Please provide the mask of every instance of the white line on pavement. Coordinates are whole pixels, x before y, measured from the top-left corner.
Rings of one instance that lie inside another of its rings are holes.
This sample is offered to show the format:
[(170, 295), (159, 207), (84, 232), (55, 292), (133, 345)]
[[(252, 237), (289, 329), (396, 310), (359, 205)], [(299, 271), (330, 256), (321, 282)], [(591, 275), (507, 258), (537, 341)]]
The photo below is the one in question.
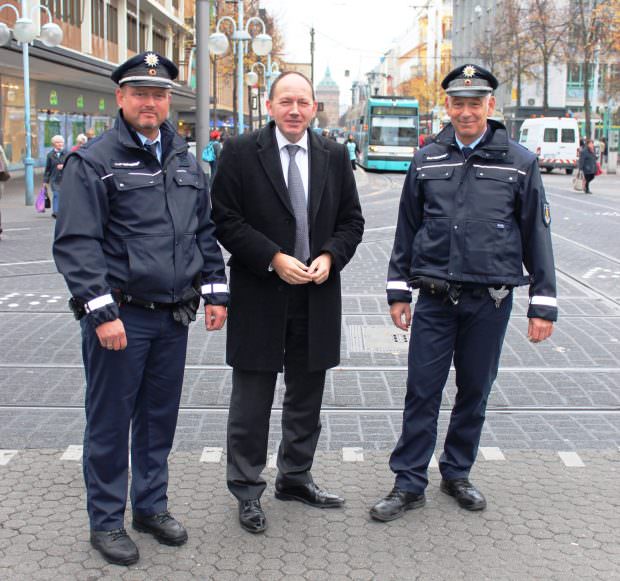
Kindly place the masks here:
[(274, 469), (277, 467), (277, 453), (272, 453), (269, 457), (267, 465), (267, 468)]
[(558, 454), (563, 462), (567, 467), (584, 467), (585, 465), (578, 454), (576, 452), (568, 451), (559, 451)]
[(7, 465), (10, 461), (18, 452), (17, 450), (0, 450), (0, 465)]
[(430, 461), (429, 466), (429, 468), (438, 469), (439, 467), (438, 462), (436, 458), (435, 454), (433, 454)]
[(77, 461), (81, 460), (83, 453), (83, 445), (69, 445), (61, 457), (61, 460)]
[(15, 262), (13, 263), (0, 263), (0, 267), (13, 266), (18, 266), (34, 264), (38, 264), (53, 263), (53, 260), (36, 260), (34, 261)]
[(364, 457), (363, 448), (359, 447), (342, 447), (342, 458), (344, 462), (364, 462)]
[(219, 463), (221, 460), (223, 449), (220, 447), (204, 447), (200, 458), (200, 462)]
[(491, 461), (496, 460), (505, 460), (505, 456), (501, 451), (499, 447), (480, 447), (479, 449), (483, 456), (485, 460)]

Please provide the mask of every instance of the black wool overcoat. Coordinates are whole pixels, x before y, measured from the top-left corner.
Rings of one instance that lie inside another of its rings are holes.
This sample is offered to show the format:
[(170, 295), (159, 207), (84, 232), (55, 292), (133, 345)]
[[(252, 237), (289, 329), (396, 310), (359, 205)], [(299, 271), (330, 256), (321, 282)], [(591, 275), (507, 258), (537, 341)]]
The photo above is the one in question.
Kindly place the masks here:
[[(281, 371), (283, 367), (289, 285), (268, 269), (273, 257), (279, 251), (293, 256), (295, 237), (295, 219), (283, 173), (275, 133), (275, 126), (272, 122), (258, 132), (225, 140), (212, 188), (213, 215), (217, 238), (230, 253), (230, 298), (227, 333), (227, 364), (240, 369), (266, 371)], [(348, 153), (343, 145), (324, 139), (309, 130), (309, 196), (308, 207), (311, 259), (327, 251), (334, 258), (329, 278), (321, 285), (309, 283), (309, 370), (325, 369), (338, 365), (340, 360), (341, 320), (341, 295), (340, 272), (351, 259), (362, 238), (364, 222)]]

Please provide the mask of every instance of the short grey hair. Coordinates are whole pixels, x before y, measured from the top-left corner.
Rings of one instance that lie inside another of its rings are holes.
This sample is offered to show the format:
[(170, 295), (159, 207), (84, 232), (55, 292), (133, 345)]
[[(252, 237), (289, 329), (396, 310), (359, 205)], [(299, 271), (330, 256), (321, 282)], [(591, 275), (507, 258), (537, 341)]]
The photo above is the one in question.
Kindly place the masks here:
[(81, 133), (77, 135), (76, 139), (76, 143), (79, 144), (83, 144), (87, 142), (88, 141), (88, 137), (83, 133)]
[(64, 137), (61, 135), (54, 135), (51, 139), (51, 143), (57, 142), (58, 141), (62, 141), (64, 144)]

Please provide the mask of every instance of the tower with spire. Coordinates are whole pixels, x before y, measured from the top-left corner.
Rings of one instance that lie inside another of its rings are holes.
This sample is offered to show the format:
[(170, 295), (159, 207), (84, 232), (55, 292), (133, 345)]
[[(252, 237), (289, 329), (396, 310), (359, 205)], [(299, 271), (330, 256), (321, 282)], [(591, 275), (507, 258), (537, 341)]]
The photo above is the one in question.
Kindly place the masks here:
[(318, 111), (317, 116), (320, 127), (327, 128), (337, 127), (339, 118), (339, 102), (340, 90), (337, 84), (331, 75), (329, 67), (327, 67), (323, 78), (316, 87), (316, 97), (318, 102), (323, 104), (323, 111)]

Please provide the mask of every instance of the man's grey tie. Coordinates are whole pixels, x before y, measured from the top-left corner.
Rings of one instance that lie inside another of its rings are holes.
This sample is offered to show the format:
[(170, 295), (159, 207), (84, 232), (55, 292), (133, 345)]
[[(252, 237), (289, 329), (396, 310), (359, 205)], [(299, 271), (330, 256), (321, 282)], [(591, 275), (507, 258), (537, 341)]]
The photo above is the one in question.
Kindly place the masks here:
[(289, 156), (288, 179), (288, 189), (296, 221), (296, 230), (294, 256), (300, 261), (306, 264), (310, 256), (309, 241), (307, 204), (302, 180), (299, 168), (296, 163), (295, 157), (301, 146), (293, 145), (285, 145)]
[(462, 152), (465, 159), (466, 159), (470, 156), (473, 151), (473, 148), (466, 146), (465, 145), (462, 149)]

